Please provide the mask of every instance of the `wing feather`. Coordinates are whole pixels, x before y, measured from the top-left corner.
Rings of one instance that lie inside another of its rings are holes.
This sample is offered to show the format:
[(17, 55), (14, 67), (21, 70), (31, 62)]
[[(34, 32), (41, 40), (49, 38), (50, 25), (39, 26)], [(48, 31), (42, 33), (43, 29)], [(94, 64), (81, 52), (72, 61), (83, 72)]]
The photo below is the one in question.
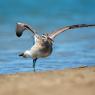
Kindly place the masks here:
[(61, 33), (67, 30), (80, 28), (87, 27), (91, 27), (95, 26), (95, 24), (77, 24), (79, 25), (75, 25), (67, 26), (58, 30), (53, 32), (49, 34), (49, 36), (52, 40), (54, 38)]
[(16, 35), (19, 37), (22, 35), (24, 30), (30, 30), (33, 34), (37, 34), (36, 33), (34, 30), (33, 28), (32, 30), (32, 27), (26, 24), (22, 23), (17, 23), (16, 28)]

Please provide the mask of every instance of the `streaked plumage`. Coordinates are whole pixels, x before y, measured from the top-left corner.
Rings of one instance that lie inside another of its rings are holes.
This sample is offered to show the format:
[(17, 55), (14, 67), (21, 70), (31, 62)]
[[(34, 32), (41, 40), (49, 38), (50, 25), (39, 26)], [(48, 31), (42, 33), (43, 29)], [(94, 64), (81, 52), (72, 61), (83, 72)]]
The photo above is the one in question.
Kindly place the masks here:
[(22, 36), (24, 30), (28, 30), (32, 32), (33, 34), (33, 38), (34, 36), (35, 43), (30, 50), (27, 50), (19, 55), (20, 56), (22, 56), (26, 58), (29, 57), (33, 59), (33, 67), (35, 71), (35, 64), (37, 59), (39, 58), (43, 58), (49, 56), (52, 52), (52, 47), (54, 38), (61, 33), (67, 30), (69, 30), (79, 28), (87, 27), (91, 27), (95, 26), (95, 24), (85, 24), (73, 25), (64, 27), (58, 30), (48, 34), (41, 35), (41, 36), (36, 33), (36, 32), (30, 25), (22, 23), (17, 23), (16, 30), (16, 34), (18, 37)]

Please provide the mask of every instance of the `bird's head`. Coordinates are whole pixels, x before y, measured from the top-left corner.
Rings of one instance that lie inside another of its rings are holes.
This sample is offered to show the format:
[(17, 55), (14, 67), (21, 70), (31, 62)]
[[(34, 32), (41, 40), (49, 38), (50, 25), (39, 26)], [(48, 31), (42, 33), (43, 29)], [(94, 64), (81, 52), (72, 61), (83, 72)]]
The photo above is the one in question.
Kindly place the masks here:
[(51, 45), (53, 42), (53, 40), (47, 35), (49, 34), (43, 34), (42, 37), (43, 40), (50, 43)]

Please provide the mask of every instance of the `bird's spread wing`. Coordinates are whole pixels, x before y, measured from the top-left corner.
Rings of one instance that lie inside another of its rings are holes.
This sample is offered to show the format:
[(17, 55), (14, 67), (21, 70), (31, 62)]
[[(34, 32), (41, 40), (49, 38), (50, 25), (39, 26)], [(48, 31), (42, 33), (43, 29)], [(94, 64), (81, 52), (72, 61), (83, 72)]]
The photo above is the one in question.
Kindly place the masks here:
[(79, 28), (86, 27), (90, 27), (95, 26), (95, 24), (77, 24), (79, 25), (75, 25), (67, 26), (58, 30), (53, 32), (49, 34), (49, 36), (52, 40), (54, 38), (61, 33), (67, 30)]
[(30, 30), (33, 34), (37, 33), (32, 29), (32, 27), (26, 24), (22, 23), (17, 23), (16, 28), (16, 35), (19, 37), (22, 35), (24, 30)]

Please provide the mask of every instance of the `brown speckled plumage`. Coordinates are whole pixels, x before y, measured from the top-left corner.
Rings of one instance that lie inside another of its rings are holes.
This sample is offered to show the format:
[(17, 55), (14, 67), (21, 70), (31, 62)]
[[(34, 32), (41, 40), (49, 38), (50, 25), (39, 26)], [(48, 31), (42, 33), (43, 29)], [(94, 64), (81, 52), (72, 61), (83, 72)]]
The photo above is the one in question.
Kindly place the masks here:
[(20, 54), (20, 56), (26, 57), (24, 58), (31, 57), (33, 60), (33, 66), (35, 70), (35, 64), (37, 59), (40, 58), (46, 57), (50, 55), (52, 52), (53, 39), (58, 35), (63, 32), (67, 30), (69, 30), (79, 28), (87, 27), (91, 27), (95, 26), (95, 24), (82, 24), (67, 26), (51, 33), (42, 35), (41, 36), (36, 33), (35, 31), (30, 25), (22, 23), (17, 23), (16, 30), (16, 35), (19, 37), (22, 35), (24, 30), (28, 30), (32, 32), (33, 34), (34, 40), (35, 38), (35, 43), (30, 50), (26, 50), (26, 51)]

